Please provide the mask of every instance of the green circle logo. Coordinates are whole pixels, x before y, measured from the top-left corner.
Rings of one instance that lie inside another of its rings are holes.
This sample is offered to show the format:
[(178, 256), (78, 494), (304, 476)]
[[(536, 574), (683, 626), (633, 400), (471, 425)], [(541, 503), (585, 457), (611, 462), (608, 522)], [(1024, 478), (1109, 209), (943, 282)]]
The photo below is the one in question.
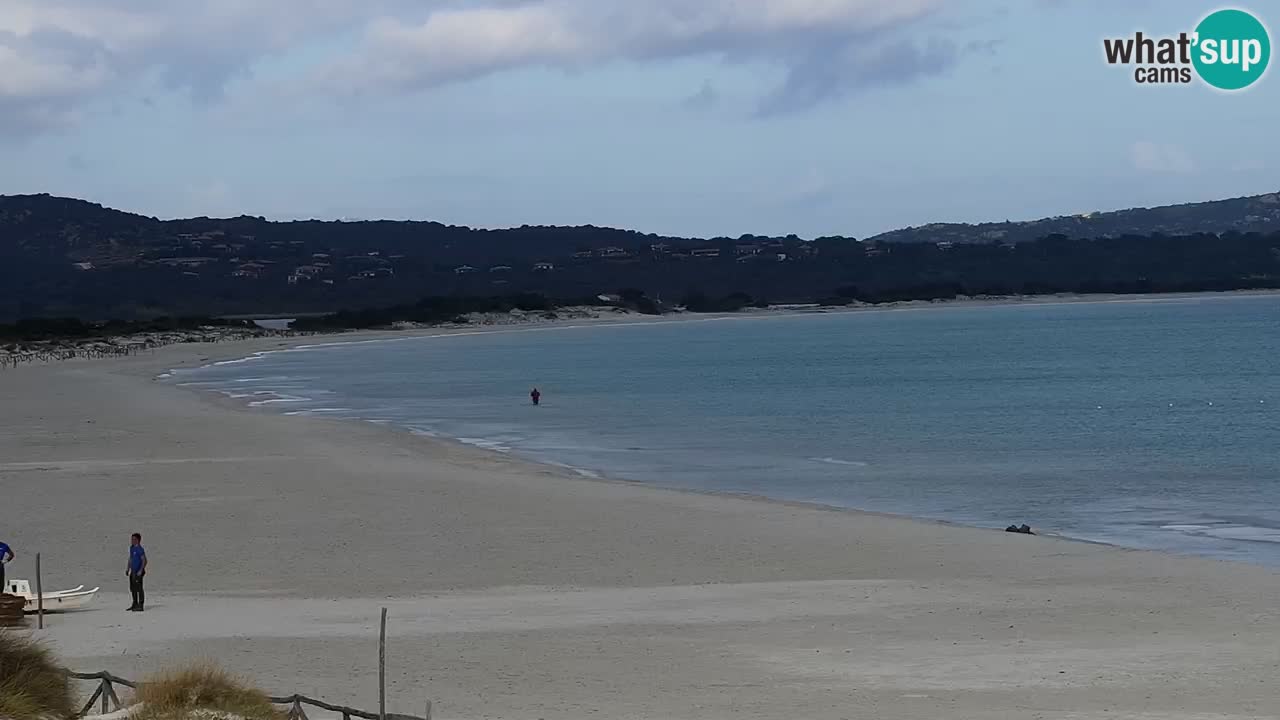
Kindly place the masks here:
[(1243, 89), (1255, 83), (1265, 73), (1270, 57), (1270, 38), (1266, 28), (1255, 16), (1242, 10), (1224, 9), (1213, 13), (1204, 18), (1197, 27), (1193, 63), (1201, 79), (1213, 87), (1228, 91)]

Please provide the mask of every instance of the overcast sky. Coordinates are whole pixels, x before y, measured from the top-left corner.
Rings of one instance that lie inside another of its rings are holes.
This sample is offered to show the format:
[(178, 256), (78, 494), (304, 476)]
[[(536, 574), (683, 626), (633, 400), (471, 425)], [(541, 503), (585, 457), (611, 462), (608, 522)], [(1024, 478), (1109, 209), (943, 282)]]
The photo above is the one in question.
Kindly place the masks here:
[(1102, 37), (1189, 30), (1217, 4), (1182, 0), (194, 0), (0, 0), (0, 193), (50, 192), (162, 217), (251, 214), (279, 218), (416, 218), (487, 227), (527, 224), (598, 224), (685, 235), (757, 233), (860, 236), (926, 222), (1004, 220), (1280, 191), (1280, 81), (1274, 71), (1246, 93), (1224, 94), (1199, 86), (1138, 87), (1129, 71), (1103, 63)]

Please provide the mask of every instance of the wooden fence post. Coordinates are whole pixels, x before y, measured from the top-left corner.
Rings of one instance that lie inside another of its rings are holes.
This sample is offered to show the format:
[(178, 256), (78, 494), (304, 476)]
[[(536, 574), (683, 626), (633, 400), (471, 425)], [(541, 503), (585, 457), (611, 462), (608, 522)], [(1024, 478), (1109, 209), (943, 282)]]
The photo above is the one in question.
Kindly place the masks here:
[(43, 604), (42, 579), (41, 572), (41, 553), (36, 553), (36, 583), (37, 603), (38, 629), (44, 629), (43, 618), (44, 613)]
[(379, 645), (379, 720), (386, 720), (386, 690), (385, 665), (387, 608), (381, 608), (381, 615)]
[(112, 707), (115, 711), (121, 710), (122, 706), (118, 697), (114, 690), (113, 682), (108, 678), (104, 678), (104, 695), (103, 699), (104, 715), (107, 711), (107, 700), (110, 699)]
[(95, 692), (86, 703), (76, 717), (78, 718), (82, 718), (88, 715), (94, 704), (102, 693), (101, 683)]

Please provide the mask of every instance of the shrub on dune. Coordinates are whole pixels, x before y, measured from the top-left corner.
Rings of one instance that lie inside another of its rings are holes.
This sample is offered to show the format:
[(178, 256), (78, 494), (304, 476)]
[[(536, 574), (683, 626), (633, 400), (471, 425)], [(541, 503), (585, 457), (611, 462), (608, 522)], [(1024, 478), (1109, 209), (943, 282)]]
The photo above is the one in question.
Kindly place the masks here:
[(152, 677), (140, 684), (135, 697), (140, 706), (137, 712), (130, 714), (131, 720), (190, 720), (222, 716), (231, 716), (248, 720), (281, 720), (286, 716), (272, 705), (265, 694), (244, 684), (220, 668), (209, 664), (197, 664)]
[(0, 718), (11, 720), (42, 720), (71, 718), (76, 712), (68, 677), (47, 648), (24, 634), (13, 631), (0, 630)]

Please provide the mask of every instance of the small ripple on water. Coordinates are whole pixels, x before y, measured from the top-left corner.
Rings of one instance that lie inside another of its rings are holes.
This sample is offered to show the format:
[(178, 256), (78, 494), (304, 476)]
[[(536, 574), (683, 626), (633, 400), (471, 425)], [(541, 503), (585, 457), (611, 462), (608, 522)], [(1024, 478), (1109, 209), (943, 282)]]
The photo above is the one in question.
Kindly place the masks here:
[(829, 457), (822, 458), (811, 458), (811, 461), (825, 464), (842, 466), (861, 467), (868, 467), (869, 463), (861, 461), (847, 460)]

